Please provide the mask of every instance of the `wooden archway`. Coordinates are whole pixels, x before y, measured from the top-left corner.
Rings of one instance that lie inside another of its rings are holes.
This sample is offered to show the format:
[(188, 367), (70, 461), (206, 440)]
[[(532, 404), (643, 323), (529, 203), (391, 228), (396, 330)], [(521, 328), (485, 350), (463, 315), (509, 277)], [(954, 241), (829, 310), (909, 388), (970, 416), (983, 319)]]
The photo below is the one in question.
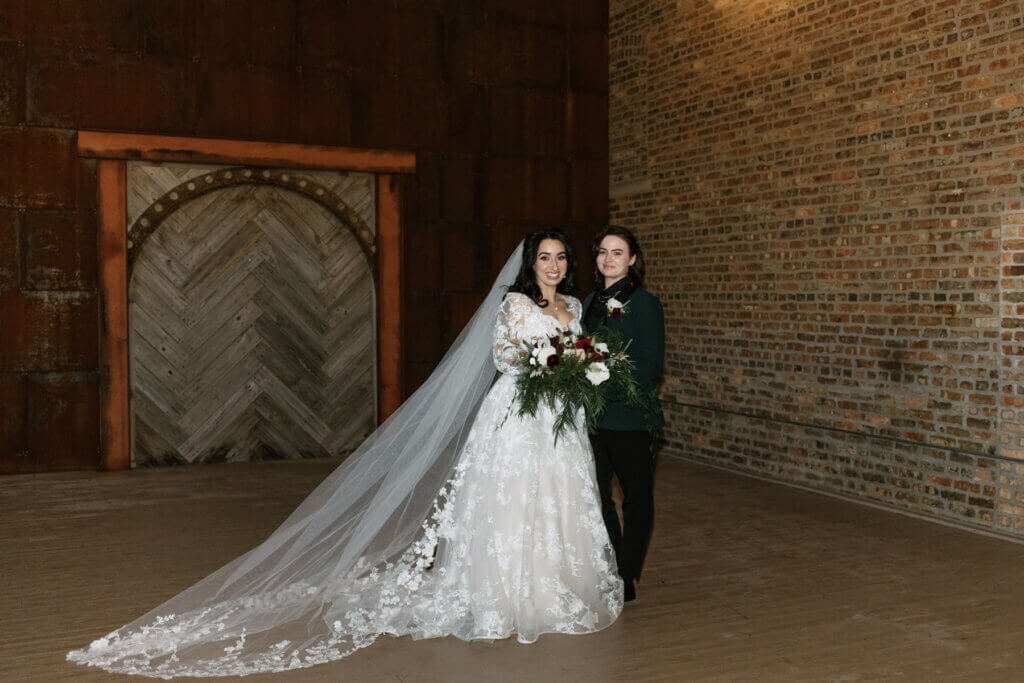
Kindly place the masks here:
[(79, 131), (77, 141), (79, 156), (97, 159), (97, 171), (100, 230), (99, 245), (101, 300), (100, 340), (101, 366), (101, 463), (105, 469), (118, 470), (130, 468), (130, 431), (127, 212), (127, 162), (138, 160), (279, 168), (361, 171), (376, 174), (377, 228), (376, 258), (378, 327), (378, 415), (383, 422), (401, 402), (400, 372), (401, 264), (401, 207), (395, 175), (415, 173), (415, 154), (406, 152), (245, 141)]

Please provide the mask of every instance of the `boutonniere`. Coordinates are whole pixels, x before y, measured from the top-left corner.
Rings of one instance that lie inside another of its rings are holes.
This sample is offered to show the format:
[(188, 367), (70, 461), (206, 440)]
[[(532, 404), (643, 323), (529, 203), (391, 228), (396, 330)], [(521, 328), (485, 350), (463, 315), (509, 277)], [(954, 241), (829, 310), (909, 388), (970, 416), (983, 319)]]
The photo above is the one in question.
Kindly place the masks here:
[(608, 316), (614, 318), (620, 317), (626, 313), (628, 302), (624, 303), (617, 300), (616, 298), (612, 297), (606, 303), (606, 308)]

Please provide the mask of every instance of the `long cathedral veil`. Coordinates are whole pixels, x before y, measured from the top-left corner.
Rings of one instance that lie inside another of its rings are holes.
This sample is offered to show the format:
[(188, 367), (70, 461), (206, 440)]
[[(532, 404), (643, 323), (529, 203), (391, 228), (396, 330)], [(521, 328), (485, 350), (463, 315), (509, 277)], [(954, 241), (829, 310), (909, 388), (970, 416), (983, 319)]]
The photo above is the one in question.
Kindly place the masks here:
[(491, 354), (494, 322), (505, 293), (520, 268), (522, 249), (521, 243), (503, 266), (487, 296), (439, 364), (422, 386), (303, 501), (296, 510), (260, 545), (133, 622), (68, 655), (68, 660), (113, 671), (161, 677), (184, 676), (216, 676), (298, 668), (336, 659), (372, 641), (376, 634), (349, 634), (332, 615), (344, 613), (345, 606), (332, 604), (332, 598), (344, 592), (345, 587), (395, 561), (423, 536), (422, 526), (445, 483), (450, 479), (475, 414), (496, 373)]

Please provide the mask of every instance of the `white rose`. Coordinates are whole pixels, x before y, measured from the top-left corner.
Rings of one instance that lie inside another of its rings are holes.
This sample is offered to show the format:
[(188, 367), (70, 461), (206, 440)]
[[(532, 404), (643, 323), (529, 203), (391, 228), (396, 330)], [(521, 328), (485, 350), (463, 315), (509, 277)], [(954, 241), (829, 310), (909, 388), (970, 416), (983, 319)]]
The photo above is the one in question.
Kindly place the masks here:
[(586, 369), (586, 377), (595, 386), (599, 385), (610, 378), (610, 373), (608, 367), (602, 362), (594, 362)]
[(626, 304), (619, 301), (613, 297), (608, 300), (606, 304), (606, 308), (607, 312), (610, 317), (618, 317), (625, 313)]
[(554, 347), (549, 346), (545, 346), (536, 350), (534, 353), (538, 365), (543, 366), (547, 366), (549, 357), (557, 353)]
[(608, 355), (609, 351), (607, 344), (603, 342), (599, 342), (593, 346), (594, 350), (599, 353), (603, 355)]

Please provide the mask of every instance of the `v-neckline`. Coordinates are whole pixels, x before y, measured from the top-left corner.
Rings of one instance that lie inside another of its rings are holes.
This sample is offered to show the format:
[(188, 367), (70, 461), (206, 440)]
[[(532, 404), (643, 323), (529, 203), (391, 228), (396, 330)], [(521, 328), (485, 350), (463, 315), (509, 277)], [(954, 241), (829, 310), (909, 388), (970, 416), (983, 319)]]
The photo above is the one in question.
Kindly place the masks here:
[(559, 325), (560, 329), (565, 330), (570, 329), (572, 321), (577, 318), (572, 312), (568, 300), (563, 297), (566, 310), (569, 314), (569, 321), (564, 323), (556, 316), (550, 315), (544, 312), (544, 308), (535, 302), (534, 303), (538, 310), (539, 314), (556, 321), (554, 322)]

